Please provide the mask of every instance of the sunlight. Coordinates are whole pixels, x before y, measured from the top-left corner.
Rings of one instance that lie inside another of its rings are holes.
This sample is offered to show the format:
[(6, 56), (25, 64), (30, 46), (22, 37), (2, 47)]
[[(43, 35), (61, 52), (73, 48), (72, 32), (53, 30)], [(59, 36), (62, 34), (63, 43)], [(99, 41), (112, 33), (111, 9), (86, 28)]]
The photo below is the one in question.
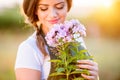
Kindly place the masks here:
[(73, 0), (73, 4), (74, 6), (87, 7), (91, 7), (99, 5), (98, 4), (97, 1), (99, 0), (90, 0), (92, 1), (88, 0)]
[(103, 6), (107, 8), (111, 7), (113, 3), (113, 0), (102, 0)]
[(111, 6), (113, 2), (113, 0), (74, 0), (73, 3), (74, 6), (87, 7), (107, 7), (107, 8)]
[[(77, 6), (82, 7), (101, 7), (99, 6), (107, 7), (107, 8), (111, 6), (114, 0), (73, 0), (73, 5), (79, 7)], [(15, 3), (23, 4), (22, 3), (23, 0), (16, 0), (18, 1), (14, 0), (9, 0), (11, 1), (7, 0), (0, 0), (0, 7), (6, 6), (10, 6), (14, 4)]]

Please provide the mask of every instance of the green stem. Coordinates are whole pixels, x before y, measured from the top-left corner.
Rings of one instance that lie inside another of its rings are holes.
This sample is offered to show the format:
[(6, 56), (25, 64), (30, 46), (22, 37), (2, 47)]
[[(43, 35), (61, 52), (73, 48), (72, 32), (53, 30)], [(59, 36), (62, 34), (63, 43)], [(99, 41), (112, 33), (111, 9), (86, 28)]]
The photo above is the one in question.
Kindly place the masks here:
[(67, 72), (67, 80), (69, 80), (69, 74)]
[(67, 67), (68, 66), (67, 63), (67, 53), (66, 51), (65, 60), (65, 64), (66, 72), (66, 76), (67, 80), (69, 80), (69, 75)]

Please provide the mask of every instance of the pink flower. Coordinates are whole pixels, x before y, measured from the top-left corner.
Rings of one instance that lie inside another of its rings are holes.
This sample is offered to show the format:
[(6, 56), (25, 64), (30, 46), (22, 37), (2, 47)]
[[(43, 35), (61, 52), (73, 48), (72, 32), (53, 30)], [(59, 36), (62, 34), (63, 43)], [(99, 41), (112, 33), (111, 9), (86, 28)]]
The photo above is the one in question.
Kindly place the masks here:
[[(48, 32), (45, 38), (47, 42), (48, 45), (54, 47), (55, 47), (64, 43), (69, 42), (77, 41), (78, 38), (83, 36), (87, 36), (86, 35), (85, 29), (86, 30), (84, 26), (85, 25), (83, 25), (77, 20), (72, 20), (68, 21), (65, 21), (64, 24), (55, 24), (52, 29)], [(76, 36), (78, 37), (75, 37)]]

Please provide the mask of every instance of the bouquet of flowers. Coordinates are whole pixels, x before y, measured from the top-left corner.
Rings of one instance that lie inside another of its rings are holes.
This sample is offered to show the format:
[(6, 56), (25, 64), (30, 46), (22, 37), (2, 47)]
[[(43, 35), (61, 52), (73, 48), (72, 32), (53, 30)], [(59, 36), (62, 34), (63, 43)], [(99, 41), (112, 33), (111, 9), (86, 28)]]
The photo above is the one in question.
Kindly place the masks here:
[(51, 47), (52, 47), (56, 48), (57, 52), (58, 53), (54, 53), (57, 57), (57, 59), (51, 60), (50, 61), (54, 63), (56, 63), (56, 65), (55, 72), (50, 74), (50, 76), (64, 76), (61, 80), (86, 80), (79, 74), (83, 73), (86, 74), (90, 75), (89, 74), (88, 70), (84, 69), (77, 69), (77, 60), (90, 59), (91, 59), (91, 57), (87, 51), (81, 44), (81, 38), (85, 36), (86, 36), (85, 27), (77, 20), (69, 20), (71, 21), (66, 21), (62, 24), (55, 24), (53, 27), (48, 33), (45, 37), (47, 44)]

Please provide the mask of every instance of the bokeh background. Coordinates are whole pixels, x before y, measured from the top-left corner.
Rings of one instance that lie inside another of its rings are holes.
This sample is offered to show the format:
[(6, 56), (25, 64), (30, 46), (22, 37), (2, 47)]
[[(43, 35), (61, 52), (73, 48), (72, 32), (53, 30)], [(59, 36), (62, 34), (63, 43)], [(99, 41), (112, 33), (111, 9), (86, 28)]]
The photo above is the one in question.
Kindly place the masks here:
[[(120, 0), (73, 0), (73, 6), (71, 10), (68, 14), (67, 20), (68, 19), (79, 19), (81, 23), (83, 23), (85, 26), (87, 30), (87, 37), (84, 38), (86, 43), (86, 45), (89, 51), (94, 57), (95, 61), (99, 64), (99, 70), (100, 80), (120, 80), (120, 61), (119, 63), (120, 57)], [(18, 45), (30, 35), (34, 32), (33, 28), (29, 26), (24, 23), (24, 19), (22, 15), (21, 16), (21, 11), (20, 7), (22, 2), (22, 0), (0, 0), (0, 80), (15, 80), (14, 66)]]

